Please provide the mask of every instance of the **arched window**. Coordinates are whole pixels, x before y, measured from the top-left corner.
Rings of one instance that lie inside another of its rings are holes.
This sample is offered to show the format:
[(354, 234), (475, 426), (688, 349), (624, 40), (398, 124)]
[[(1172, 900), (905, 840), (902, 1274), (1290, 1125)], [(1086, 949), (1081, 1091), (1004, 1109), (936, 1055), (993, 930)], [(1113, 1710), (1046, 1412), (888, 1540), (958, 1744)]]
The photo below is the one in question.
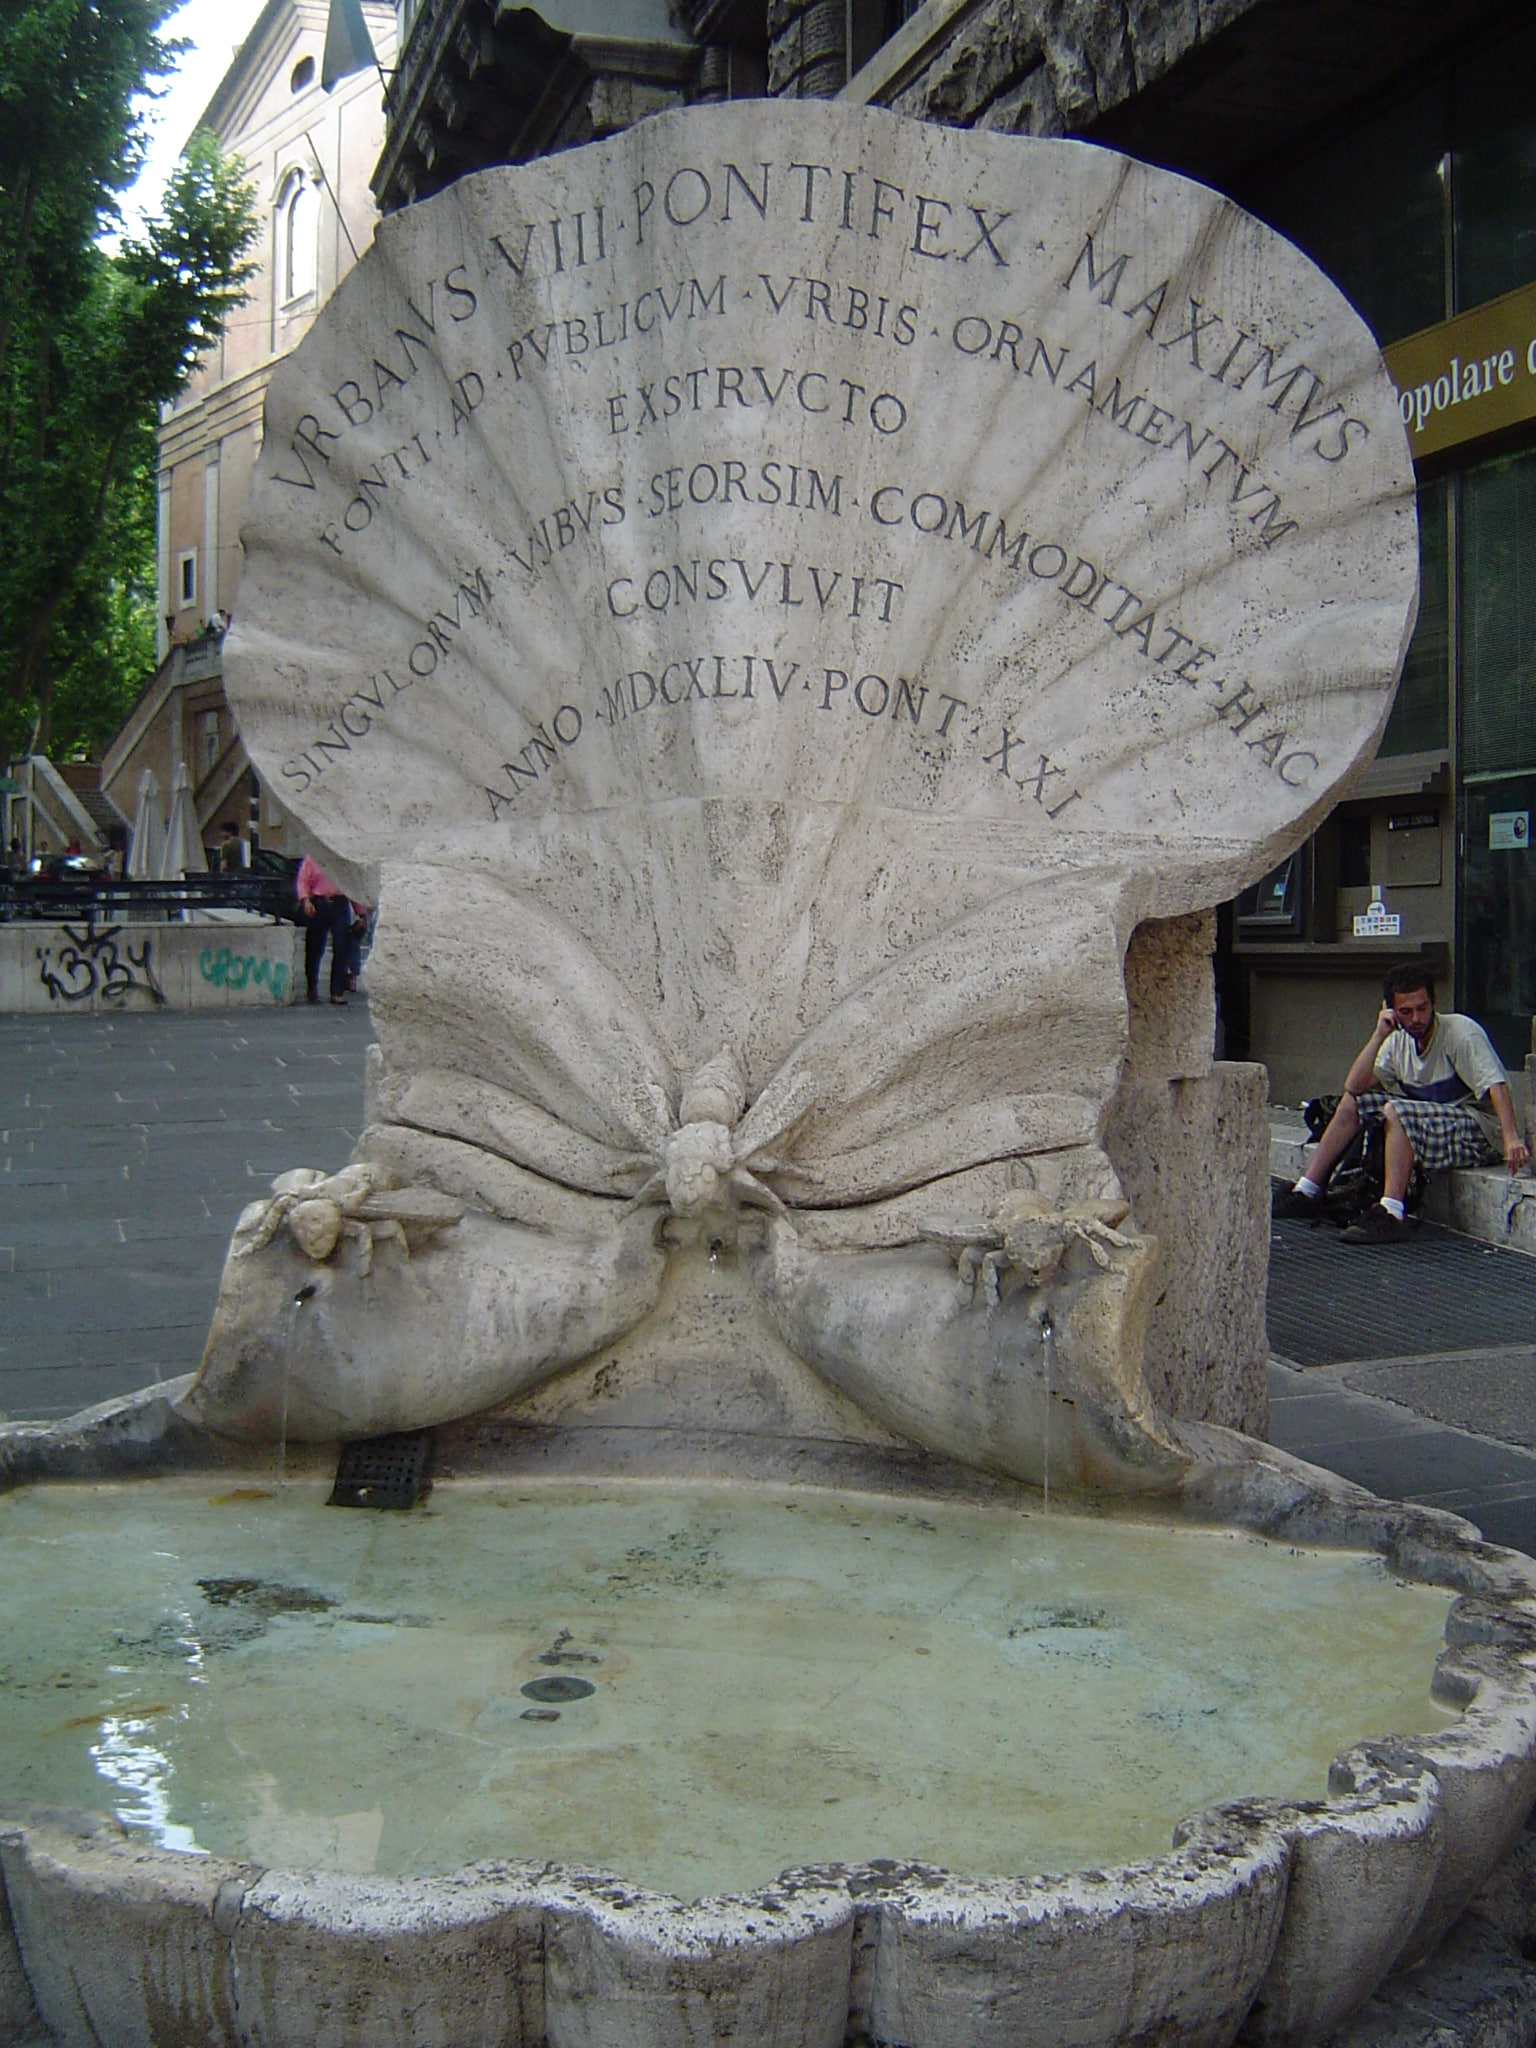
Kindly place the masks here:
[(281, 303), (287, 304), (315, 290), (318, 247), (318, 195), (314, 185), (304, 171), (295, 169), (282, 181), (277, 202), (278, 270)]

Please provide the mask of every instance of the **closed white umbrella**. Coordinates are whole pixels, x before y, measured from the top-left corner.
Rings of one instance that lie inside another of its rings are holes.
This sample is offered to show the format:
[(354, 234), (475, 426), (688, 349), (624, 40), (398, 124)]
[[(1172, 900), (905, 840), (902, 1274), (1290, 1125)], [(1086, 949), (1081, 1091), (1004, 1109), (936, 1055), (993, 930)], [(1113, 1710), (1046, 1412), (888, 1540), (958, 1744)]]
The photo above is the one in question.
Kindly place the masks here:
[(174, 776), (159, 875), (166, 880), (182, 879), (188, 872), (207, 872), (207, 857), (198, 825), (186, 763), (179, 761)]
[(133, 879), (157, 879), (161, 876), (165, 837), (165, 826), (158, 783), (152, 769), (146, 768), (141, 775), (135, 812), (126, 863), (126, 874)]

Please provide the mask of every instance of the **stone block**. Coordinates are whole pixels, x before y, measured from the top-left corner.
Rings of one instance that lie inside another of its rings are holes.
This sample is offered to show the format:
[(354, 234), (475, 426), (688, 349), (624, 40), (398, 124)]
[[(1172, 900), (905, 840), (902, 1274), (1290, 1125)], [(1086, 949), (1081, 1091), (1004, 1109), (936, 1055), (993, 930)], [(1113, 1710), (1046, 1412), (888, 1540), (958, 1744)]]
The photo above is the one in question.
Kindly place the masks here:
[[(1037, 28), (1020, 9), (990, 8), (969, 17), (913, 82), (903, 89), (899, 103), (904, 111), (922, 111), (927, 117), (969, 126), (1004, 93), (1017, 89), (1023, 80), (1039, 74), (1043, 51)], [(1044, 133), (1061, 131), (1042, 127), (1027, 132)]]
[(1197, 1078), (1210, 1073), (1213, 1064), (1216, 1019), (1212, 958), (1215, 941), (1215, 913), (1206, 911), (1179, 918), (1147, 921), (1135, 929), (1126, 955), (1125, 974), (1129, 1021), (1125, 1071), (1140, 1080)]
[(1426, 1219), (1482, 1241), (1536, 1254), (1536, 1179), (1528, 1174), (1514, 1179), (1502, 1165), (1485, 1168), (1451, 1170), (1430, 1176), (1423, 1212)]
[[(0, 2048), (20, 2048), (42, 2038), (42, 2024), (22, 1962), (11, 1921), (2, 1871), (0, 1873)], [(0, 1822), (0, 1835), (5, 1831)]]
[(1245, 2048), (1298, 2048), (1325, 2040), (1384, 1980), (1433, 1890), (1442, 1854), (1438, 1781), (1424, 1768), (1398, 1774), (1361, 1752), (1339, 1759), (1331, 1773), (1329, 1802), (1278, 1810), (1277, 1819), (1291, 1831), (1292, 1859), (1284, 1924), (1275, 1951), (1240, 2037)]
[(966, 15), (955, 31), (935, 38), (931, 52), (895, 102), (902, 111), (964, 125), (977, 124), (1023, 134), (1057, 136), (1078, 131), (1162, 78), (1193, 50), (1247, 11), (1255, 0), (1147, 0), (1128, 6), (1116, 0), (994, 0)]
[(1265, 1110), (1266, 1074), (1258, 1065), (1221, 1062), (1198, 1079), (1144, 1079), (1128, 1069), (1112, 1105), (1104, 1140), (1141, 1228), (1157, 1238), (1161, 1254), (1160, 1284), (1149, 1322), (1144, 1374), (1152, 1398), (1165, 1413), (1179, 1420), (1212, 1422), (1261, 1436), (1267, 1431), (1267, 1337), (1265, 1324), (1269, 1239), (1269, 1129)]
[(57, 1821), (0, 1833), (0, 1861), (18, 1943), (37, 2008), (60, 2048), (165, 2048), (183, 2043), (201, 2048), (245, 2048), (236, 2014), (235, 1990), (226, 1943), (214, 1920), (221, 1889), (242, 1873), (212, 1858), (171, 1855), (142, 1848), (113, 1823), (62, 1814)]
[(753, 2048), (841, 2048), (846, 2033), (854, 1919), (853, 1903), (841, 1883), (786, 1875), (785, 1881), (750, 1899), (707, 1901), (694, 1906), (631, 1892), (619, 1882), (576, 1882), (569, 1907), (552, 1911), (548, 1933), (547, 1993), (550, 2040), (561, 2048), (711, 2048), (718, 2043), (751, 2043)]
[(1515, 1846), (1536, 1799), (1536, 1699), (1532, 1693), (1529, 1656), (1520, 1650), (1492, 1645), (1446, 1652), (1436, 1673), (1436, 1691), (1465, 1709), (1456, 1724), (1437, 1735), (1366, 1746), (1389, 1765), (1401, 1769), (1417, 1764), (1433, 1772), (1438, 1781), (1445, 1845), (1434, 1887), (1419, 1918), (1402, 1943), (1401, 1962), (1410, 1967), (1432, 1953), (1489, 1876)]
[(223, 1901), (232, 1963), (240, 1985), (241, 2048), (441, 2048), (544, 2048), (545, 2030), (543, 1944), (545, 1901), (533, 1872), (472, 1868), (449, 1877), (398, 1882), (325, 1874), (267, 1873)]
[(920, 1871), (867, 1878), (866, 1911), (876, 1922), (864, 2020), (872, 2039), (942, 2048), (1104, 2048), (1104, 2044), (1173, 2040), (1182, 2048), (1226, 2048), (1253, 1999), (1276, 1946), (1285, 1904), (1290, 1853), (1279, 1830), (1224, 1813), (1189, 1822), (1180, 1851), (1160, 1864), (1014, 1885), (967, 1885)]

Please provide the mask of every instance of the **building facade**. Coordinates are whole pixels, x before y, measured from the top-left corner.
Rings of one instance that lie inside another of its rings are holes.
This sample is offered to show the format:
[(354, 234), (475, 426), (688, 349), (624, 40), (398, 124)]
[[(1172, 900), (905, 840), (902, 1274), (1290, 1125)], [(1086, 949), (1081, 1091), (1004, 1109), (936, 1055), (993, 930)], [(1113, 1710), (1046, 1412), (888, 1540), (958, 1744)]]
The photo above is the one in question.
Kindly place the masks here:
[(145, 767), (167, 791), (178, 761), (186, 761), (205, 842), (215, 842), (220, 820), (232, 816), (263, 843), (285, 850), (291, 831), (282, 812), (257, 785), (222, 689), (221, 647), (224, 627), (238, 609), (241, 560), (239, 531), (246, 489), (259, 447), (265, 392), (275, 364), (297, 344), (330, 294), (371, 241), (377, 212), (368, 183), (384, 138), (383, 72), (393, 61), (396, 19), (391, 5), (363, 5), (380, 68), (358, 70), (324, 91), (321, 74), (329, 11), (325, 0), (269, 0), (199, 123), (244, 162), (255, 190), (259, 228), (248, 295), (161, 424), (158, 528), (161, 666), (104, 755), (101, 788), (129, 818)]
[[(1379, 337), (1402, 398), (1419, 482), (1422, 600), (1399, 694), (1375, 764), (1308, 847), (1241, 905), (1233, 926), (1234, 979), (1254, 1054), (1270, 1062), (1278, 1100), (1332, 1086), (1370, 1009), (1381, 954), (1423, 953), (1441, 964), (1456, 1004), (1485, 1021), (1508, 1064), (1524, 1065), (1536, 1003), (1536, 874), (1528, 848), (1536, 793), (1536, 100), (1536, 21), (1522, 8), (1429, 52), (1244, 180), (1235, 194), (1308, 250), (1342, 285)], [(1375, 897), (1401, 929), (1397, 937), (1355, 936)]]

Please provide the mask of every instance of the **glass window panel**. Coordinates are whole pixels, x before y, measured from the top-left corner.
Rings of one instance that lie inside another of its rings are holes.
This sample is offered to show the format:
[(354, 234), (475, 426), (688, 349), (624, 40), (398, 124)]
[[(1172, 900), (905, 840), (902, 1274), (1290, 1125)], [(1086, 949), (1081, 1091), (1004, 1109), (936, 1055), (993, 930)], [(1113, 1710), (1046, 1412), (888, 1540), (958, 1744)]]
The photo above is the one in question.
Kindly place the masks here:
[(1458, 1004), (1484, 1024), (1506, 1065), (1520, 1067), (1530, 1046), (1531, 1018), (1536, 1009), (1536, 853), (1512, 831), (1498, 831), (1499, 821), (1536, 813), (1536, 776), (1527, 775), (1468, 788), (1465, 808), (1466, 850), (1461, 873), (1462, 904)]
[(1342, 888), (1366, 888), (1371, 884), (1371, 820), (1368, 812), (1341, 816), (1338, 821), (1339, 831), (1338, 886)]
[(1536, 767), (1536, 454), (1528, 453), (1476, 468), (1463, 478), (1461, 526), (1461, 768), (1472, 775)]
[(1420, 601), (1416, 626), (1405, 661), (1397, 695), (1380, 748), (1385, 757), (1447, 748), (1449, 731), (1449, 568), (1447, 534), (1447, 485), (1443, 479), (1422, 488), (1417, 496), (1420, 527)]
[(1458, 71), (1455, 169), (1457, 300), (1460, 307), (1469, 308), (1536, 279), (1536, 25), (1467, 61)]
[(1435, 86), (1375, 116), (1269, 179), (1247, 196), (1247, 204), (1310, 254), (1341, 286), (1384, 344), (1445, 318), (1444, 195), (1440, 169), (1444, 146), (1443, 94)]
[(318, 204), (316, 192), (301, 173), (295, 172), (285, 181), (279, 203), (282, 241), (281, 281), (283, 302), (288, 302), (314, 290), (318, 244)]

